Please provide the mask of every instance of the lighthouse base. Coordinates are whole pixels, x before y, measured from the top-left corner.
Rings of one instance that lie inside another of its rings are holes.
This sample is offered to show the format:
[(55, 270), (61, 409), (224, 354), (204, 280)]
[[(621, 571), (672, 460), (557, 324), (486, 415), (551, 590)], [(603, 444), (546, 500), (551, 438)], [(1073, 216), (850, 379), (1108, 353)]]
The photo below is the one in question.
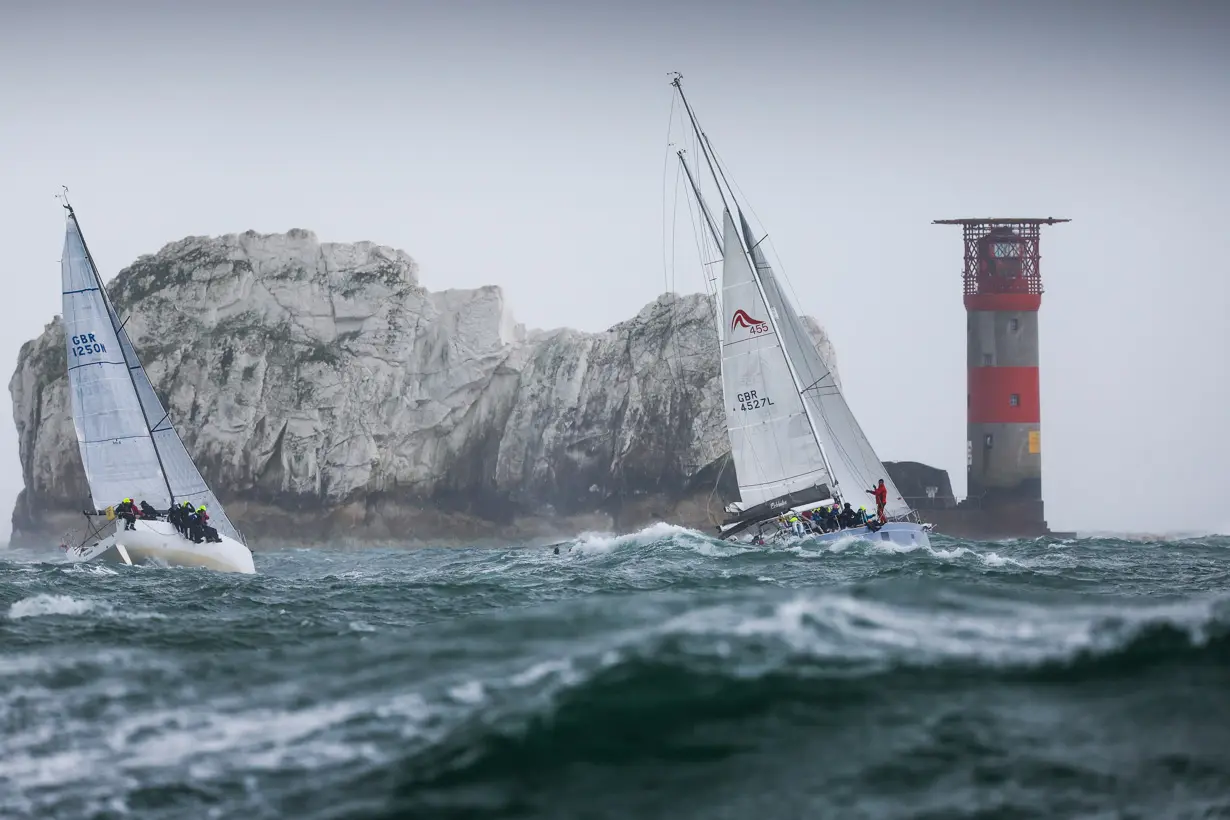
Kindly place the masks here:
[(927, 522), (935, 524), (937, 534), (980, 540), (1042, 537), (1071, 537), (1072, 533), (1057, 533), (1050, 530), (1045, 519), (1044, 504), (1040, 497), (1040, 483), (1020, 486), (1010, 491), (984, 491), (980, 497), (967, 499), (958, 504), (953, 495), (947, 471), (914, 462), (884, 462), (885, 468), (902, 494)]
[(952, 508), (926, 511), (923, 515), (927, 521), (935, 524), (938, 533), (962, 538), (982, 540), (1052, 536), (1061, 537), (1065, 535), (1052, 532), (1043, 518), (1024, 511), (999, 508), (977, 508), (963, 504)]

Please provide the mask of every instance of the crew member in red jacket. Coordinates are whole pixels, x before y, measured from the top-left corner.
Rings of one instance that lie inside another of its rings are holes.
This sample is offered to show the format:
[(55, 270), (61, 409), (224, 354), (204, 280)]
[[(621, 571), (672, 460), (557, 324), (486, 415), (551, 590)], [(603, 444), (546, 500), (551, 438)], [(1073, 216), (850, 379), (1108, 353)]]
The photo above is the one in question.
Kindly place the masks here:
[(882, 524), (887, 522), (885, 510), (887, 502), (887, 490), (884, 480), (880, 479), (875, 489), (865, 491), (874, 496), (877, 508), (877, 515), (879, 520)]

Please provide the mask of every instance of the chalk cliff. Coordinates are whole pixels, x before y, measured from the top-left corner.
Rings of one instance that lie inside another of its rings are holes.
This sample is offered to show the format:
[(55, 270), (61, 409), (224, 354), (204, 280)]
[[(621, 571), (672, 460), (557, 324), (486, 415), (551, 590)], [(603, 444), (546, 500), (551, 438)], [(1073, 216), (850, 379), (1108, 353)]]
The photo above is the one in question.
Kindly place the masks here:
[[(715, 476), (727, 450), (713, 318), (704, 297), (664, 295), (607, 332), (529, 331), (515, 321), (498, 287), (430, 292), (418, 283), (416, 262), (403, 252), (369, 243), (322, 243), (309, 231), (293, 230), (285, 234), (185, 238), (126, 267), (108, 286), (147, 369), (186, 444), (231, 515), (250, 537), (267, 540), (405, 540), (622, 528), (664, 518), (703, 524)], [(62, 326), (57, 316), (40, 337), (24, 345), (10, 383), (25, 486), (13, 514), (14, 540), (55, 535), (82, 520), (78, 512), (89, 501), (67, 399)], [(821, 353), (834, 361), (826, 334), (812, 322)]]

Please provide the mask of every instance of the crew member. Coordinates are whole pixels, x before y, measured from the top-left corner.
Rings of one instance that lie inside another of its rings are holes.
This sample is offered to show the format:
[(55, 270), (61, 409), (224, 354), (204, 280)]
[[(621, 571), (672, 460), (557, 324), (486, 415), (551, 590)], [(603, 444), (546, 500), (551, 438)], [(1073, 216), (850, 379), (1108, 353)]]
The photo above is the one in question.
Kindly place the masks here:
[(887, 489), (885, 485), (884, 479), (880, 479), (877, 486), (872, 490), (866, 490), (867, 493), (873, 495), (877, 508), (877, 517), (882, 524), (887, 522), (885, 510), (887, 501)]
[(834, 532), (839, 531), (842, 527), (840, 520), (840, 507), (835, 503), (827, 509), (824, 521), (827, 532)]
[(191, 540), (192, 536), (193, 521), (195, 513), (190, 502), (184, 501), (181, 505), (181, 517), (182, 531), (183, 535)]
[(218, 534), (216, 529), (208, 524), (209, 516), (204, 505), (200, 505), (197, 510), (200, 534), (205, 542), (221, 543), (221, 539)]
[(140, 503), (140, 507), (143, 518), (150, 520), (157, 520), (159, 516), (157, 512), (147, 501), (143, 500)]
[(131, 498), (126, 498), (118, 505), (116, 505), (115, 510), (116, 515), (125, 521), (125, 530), (135, 530), (135, 525), (136, 509)]

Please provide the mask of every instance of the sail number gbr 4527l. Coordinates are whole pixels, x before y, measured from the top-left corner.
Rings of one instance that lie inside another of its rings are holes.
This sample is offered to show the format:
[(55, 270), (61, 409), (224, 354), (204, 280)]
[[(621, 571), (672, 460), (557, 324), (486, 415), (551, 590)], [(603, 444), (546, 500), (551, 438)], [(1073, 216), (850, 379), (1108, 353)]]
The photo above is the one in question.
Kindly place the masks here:
[(739, 402), (739, 410), (743, 411), (759, 409), (763, 407), (772, 406), (774, 403), (770, 398), (758, 396), (756, 391), (748, 391), (737, 394), (736, 401)]

